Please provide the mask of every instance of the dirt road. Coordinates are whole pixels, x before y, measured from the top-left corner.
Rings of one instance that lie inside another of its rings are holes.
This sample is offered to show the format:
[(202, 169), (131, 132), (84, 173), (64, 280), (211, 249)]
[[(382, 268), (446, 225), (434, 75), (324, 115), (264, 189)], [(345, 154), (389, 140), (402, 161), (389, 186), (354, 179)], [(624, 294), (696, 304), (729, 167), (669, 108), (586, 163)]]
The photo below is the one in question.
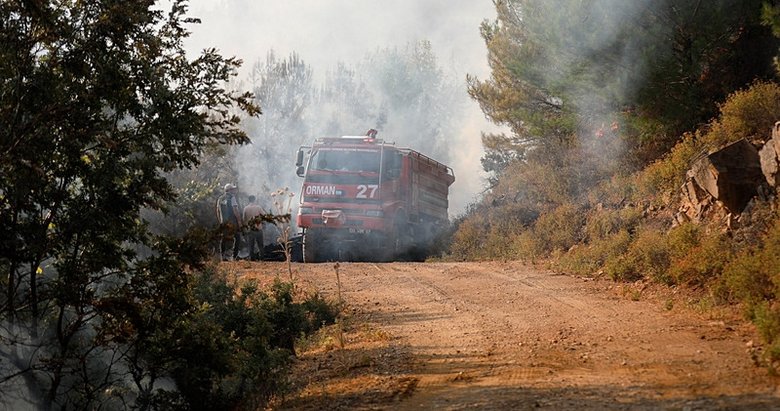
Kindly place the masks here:
[[(342, 296), (353, 321), (355, 343), (338, 350), (301, 356), (302, 370), (310, 382), (296, 401), (288, 402), (286, 407), (308, 409), (529, 409), (780, 409), (780, 381), (752, 362), (757, 339), (751, 326), (729, 314), (700, 314), (681, 296), (657, 294), (605, 280), (592, 280), (555, 274), (516, 263), (485, 263), (408, 263), (374, 264), (341, 263), (339, 270)], [(293, 265), (294, 277), (332, 298), (336, 296), (336, 278), (333, 264)], [(273, 263), (235, 263), (239, 276), (262, 278), (277, 274), (287, 278), (286, 266)], [(360, 344), (356, 333), (377, 336), (375, 345)], [(325, 376), (316, 377), (318, 370), (331, 369)]]

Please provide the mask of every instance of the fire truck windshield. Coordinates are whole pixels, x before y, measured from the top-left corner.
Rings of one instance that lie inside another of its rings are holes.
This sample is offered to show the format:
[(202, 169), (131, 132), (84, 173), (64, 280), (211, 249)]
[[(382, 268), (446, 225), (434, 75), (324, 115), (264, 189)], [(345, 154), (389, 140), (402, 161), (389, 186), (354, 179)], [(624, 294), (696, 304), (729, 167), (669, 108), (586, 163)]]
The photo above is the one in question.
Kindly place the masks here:
[(361, 150), (339, 149), (320, 149), (313, 154), (310, 168), (313, 170), (336, 171), (378, 173), (379, 167), (380, 152), (377, 150)]

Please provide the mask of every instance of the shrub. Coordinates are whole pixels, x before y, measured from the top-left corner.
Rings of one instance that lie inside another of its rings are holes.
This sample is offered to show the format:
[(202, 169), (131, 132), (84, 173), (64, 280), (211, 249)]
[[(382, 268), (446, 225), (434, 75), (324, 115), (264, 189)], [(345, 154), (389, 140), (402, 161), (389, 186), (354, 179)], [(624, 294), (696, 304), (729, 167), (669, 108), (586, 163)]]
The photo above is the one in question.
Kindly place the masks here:
[(625, 282), (635, 281), (643, 278), (643, 274), (637, 269), (637, 264), (631, 259), (632, 255), (630, 254), (626, 254), (622, 255), (614, 255), (609, 257), (605, 263), (604, 270), (607, 275), (612, 279), (616, 281), (627, 281)]
[(635, 255), (635, 259), (639, 265), (642, 272), (654, 281), (670, 284), (670, 279), (667, 273), (667, 270), (670, 264), (670, 248), (665, 233), (659, 230), (650, 227), (646, 227), (637, 233), (636, 239), (628, 251)]
[(621, 255), (628, 247), (631, 241), (631, 237), (626, 229), (621, 229), (614, 234), (606, 235), (586, 245), (576, 246), (557, 260), (554, 265), (558, 268), (564, 271), (580, 275), (592, 275), (605, 265), (607, 260)]
[(537, 248), (548, 254), (554, 250), (559, 250), (564, 251), (576, 244), (582, 239), (582, 229), (585, 222), (585, 218), (583, 210), (578, 206), (571, 204), (564, 204), (547, 213), (542, 214), (537, 220), (533, 228), (533, 232), (538, 243)]
[(780, 358), (780, 304), (776, 301), (772, 302), (764, 301), (754, 307), (753, 312), (753, 320), (763, 339), (768, 344), (766, 356), (771, 367)]
[(535, 235), (531, 229), (522, 232), (510, 240), (512, 253), (520, 260), (534, 262), (547, 255), (546, 250), (543, 249), (542, 244)]
[(683, 136), (682, 140), (675, 145), (668, 154), (661, 159), (651, 164), (642, 171), (638, 177), (638, 190), (641, 196), (651, 197), (668, 193), (673, 192), (678, 189), (683, 182), (687, 171), (690, 167), (693, 158), (703, 152), (704, 148), (702, 141), (702, 134), (698, 131), (695, 133), (689, 133)]
[(769, 345), (767, 354), (770, 364), (780, 359), (780, 300), (780, 269), (780, 222), (776, 221), (759, 244), (744, 250), (725, 266), (719, 289), (722, 295), (733, 301), (738, 300), (744, 302), (747, 310), (746, 314), (755, 324), (765, 342)]
[(450, 258), (457, 260), (480, 260), (492, 258), (517, 258), (513, 243), (513, 239), (522, 233), (526, 228), (536, 217), (536, 213), (522, 205), (514, 202), (505, 202), (491, 208), (483, 207), (472, 209), (457, 225), (450, 247)]
[(605, 264), (605, 271), (611, 278), (621, 281), (632, 281), (647, 277), (660, 282), (669, 283), (669, 279), (666, 273), (669, 263), (669, 247), (664, 235), (660, 231), (650, 227), (644, 227), (638, 231), (625, 253), (621, 255), (612, 255)]
[(780, 295), (780, 273), (778, 269), (780, 265), (780, 223), (776, 222), (758, 245), (744, 250), (725, 266), (720, 289), (725, 297), (733, 301), (742, 301), (748, 304), (749, 308), (763, 301), (776, 301)]
[(680, 258), (686, 255), (693, 248), (700, 244), (701, 232), (701, 228), (697, 225), (690, 222), (686, 222), (671, 229), (668, 234), (668, 241), (673, 258)]
[(771, 130), (778, 119), (778, 113), (780, 113), (780, 85), (774, 82), (756, 81), (749, 88), (732, 93), (720, 107), (720, 121), (726, 134), (731, 136), (731, 142), (744, 138), (751, 139), (764, 136)]
[(203, 270), (192, 273), (190, 295), (193, 307), (199, 307), (186, 314), (169, 320), (169, 329), (159, 330), (139, 341), (139, 355), (156, 364), (169, 364), (163, 368), (175, 383), (178, 392), (156, 390), (153, 396), (139, 402), (149, 404), (184, 404), (191, 409), (209, 409), (215, 404), (228, 408), (261, 408), (272, 395), (286, 388), (285, 375), (293, 349), (290, 339), (312, 332), (335, 318), (335, 307), (324, 302), (318, 295), (305, 296), (300, 303), (293, 298), (294, 285), (277, 279), (268, 291), (261, 290), (254, 281), (239, 282), (212, 266), (207, 266)]
[(724, 239), (721, 235), (713, 235), (702, 238), (699, 244), (694, 246), (683, 253), (680, 249), (674, 249), (675, 257), (669, 269), (669, 274), (676, 284), (685, 284), (693, 286), (702, 286), (717, 278), (722, 272), (724, 268), (732, 256), (729, 244)]
[(718, 294), (726, 300), (733, 302), (745, 302), (749, 308), (762, 301), (774, 299), (774, 291), (771, 276), (767, 271), (765, 262), (751, 250), (739, 254), (724, 267), (724, 271), (717, 288)]
[(597, 241), (608, 237), (622, 230), (633, 232), (642, 219), (642, 211), (635, 207), (626, 207), (617, 210), (613, 209), (608, 209), (594, 210), (588, 215), (584, 230), (586, 237), (589, 241)]
[(460, 222), (456, 222), (457, 228), (454, 233), (450, 248), (450, 257), (456, 260), (461, 261), (473, 259), (477, 258), (483, 250), (488, 231), (487, 223), (483, 215), (477, 214), (473, 214), (463, 218)]

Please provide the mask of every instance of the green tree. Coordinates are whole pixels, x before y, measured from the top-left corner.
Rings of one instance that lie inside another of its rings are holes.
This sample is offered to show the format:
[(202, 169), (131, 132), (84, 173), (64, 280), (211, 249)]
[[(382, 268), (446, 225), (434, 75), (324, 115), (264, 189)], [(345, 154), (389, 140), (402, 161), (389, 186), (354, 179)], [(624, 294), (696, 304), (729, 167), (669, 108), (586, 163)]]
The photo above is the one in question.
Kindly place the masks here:
[[(126, 388), (127, 364), (140, 347), (126, 344), (137, 341), (142, 328), (131, 328), (141, 304), (154, 302), (162, 319), (168, 311), (164, 304), (179, 304), (179, 312), (188, 310), (186, 296), (178, 295), (186, 283), (186, 272), (203, 258), (202, 252), (189, 241), (172, 242), (150, 235), (148, 225), (139, 217), (141, 208), (163, 209), (175, 196), (163, 173), (196, 166), (206, 145), (247, 143), (236, 110), (253, 115), (260, 113), (250, 94), (227, 91), (223, 83), (235, 75), (240, 62), (209, 49), (193, 60), (187, 58), (181, 44), (188, 34), (185, 24), (197, 22), (186, 17), (186, 0), (176, 0), (167, 14), (154, 8), (154, 0), (125, 1), (115, 0), (51, 2), (7, 1), (0, 3), (0, 219), (0, 364), (0, 387), (4, 401), (14, 400), (14, 393), (45, 408), (93, 408), (113, 397), (124, 402), (133, 396), (122, 391)], [(148, 381), (149, 375), (138, 375), (138, 382)], [(138, 250), (154, 257), (142, 259)]]
[(488, 48), (492, 77), (482, 81), (469, 76), (469, 92), (493, 121), (509, 126), (514, 138), (537, 144), (558, 144), (562, 141), (584, 141), (608, 128), (617, 127), (626, 151), (643, 162), (656, 158), (670, 148), (681, 134), (707, 121), (717, 113), (717, 104), (732, 92), (759, 78), (772, 77), (771, 59), (776, 49), (776, 41), (761, 20), (762, 0), (723, 0), (711, 1), (675, 0), (630, 2), (607, 0), (540, 2), (521, 0), (496, 1), (498, 20), (482, 24), (482, 33)]
[[(762, 20), (765, 25), (771, 28), (772, 32), (776, 37), (780, 38), (780, 4), (778, 4), (774, 1), (766, 1), (763, 3), (762, 14)], [(776, 71), (780, 74), (780, 60), (776, 54), (774, 61)]]

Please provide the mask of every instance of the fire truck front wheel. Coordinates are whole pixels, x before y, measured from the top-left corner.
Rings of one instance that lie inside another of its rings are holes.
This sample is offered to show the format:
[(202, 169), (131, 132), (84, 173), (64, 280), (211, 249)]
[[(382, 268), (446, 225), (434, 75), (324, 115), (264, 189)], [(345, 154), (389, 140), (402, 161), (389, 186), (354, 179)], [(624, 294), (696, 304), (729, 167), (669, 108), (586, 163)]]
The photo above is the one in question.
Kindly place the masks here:
[(323, 244), (324, 236), (317, 230), (307, 230), (304, 235), (303, 240), (303, 255), (304, 263), (316, 263), (324, 261), (323, 254)]

